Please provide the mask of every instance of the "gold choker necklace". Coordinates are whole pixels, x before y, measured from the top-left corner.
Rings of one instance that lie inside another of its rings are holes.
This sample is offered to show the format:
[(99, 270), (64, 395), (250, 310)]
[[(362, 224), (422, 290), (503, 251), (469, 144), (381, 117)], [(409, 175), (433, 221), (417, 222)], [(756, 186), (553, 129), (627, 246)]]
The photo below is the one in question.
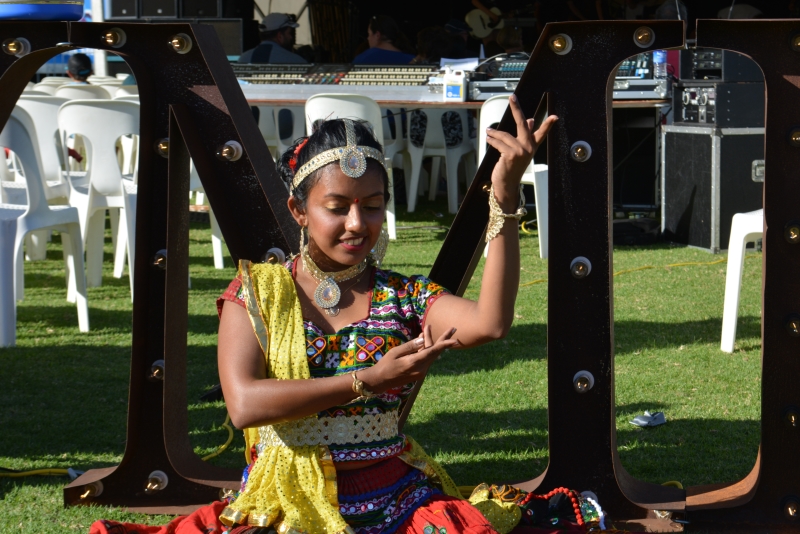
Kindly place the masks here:
[(367, 259), (342, 271), (328, 273), (321, 270), (311, 258), (308, 249), (308, 245), (305, 245), (302, 249), (301, 253), (304, 269), (319, 283), (314, 293), (314, 299), (316, 304), (325, 311), (328, 316), (336, 316), (339, 312), (338, 304), (341, 297), (341, 291), (337, 283), (351, 279), (363, 273), (368, 264)]

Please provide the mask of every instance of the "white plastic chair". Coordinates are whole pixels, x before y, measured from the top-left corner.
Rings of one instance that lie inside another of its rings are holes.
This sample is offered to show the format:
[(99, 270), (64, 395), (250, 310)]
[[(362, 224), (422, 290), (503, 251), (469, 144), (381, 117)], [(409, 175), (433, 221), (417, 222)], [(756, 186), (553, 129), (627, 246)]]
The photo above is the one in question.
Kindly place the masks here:
[(123, 96), (117, 96), (113, 99), (115, 100), (126, 101), (139, 103), (140, 99), (139, 95), (125, 95)]
[(138, 86), (129, 85), (125, 86), (126, 85), (122, 85), (114, 89), (116, 90), (113, 95), (114, 99), (122, 97), (127, 96), (139, 95), (139, 90)]
[(272, 106), (257, 106), (259, 111), (258, 126), (261, 133), (273, 157), (276, 161), (280, 157), (279, 148), (280, 144), (278, 130)]
[[(276, 131), (278, 158), (293, 145), (295, 140), (306, 135), (306, 131), (311, 132), (307, 128), (307, 118), (304, 118), (305, 110), (303, 106), (288, 106), (284, 107), (276, 107), (272, 108), (273, 118)], [(281, 110), (289, 110), (292, 115), (292, 132), (288, 137), (282, 138), (280, 134), (280, 124), (279, 117)]]
[[(548, 258), (548, 165), (531, 163), (523, 175), (521, 183), (532, 185), (534, 189), (537, 223), (538, 229), (540, 258)], [(487, 99), (481, 107), (478, 137), (479, 165), (483, 159), (487, 150), (486, 131), (487, 127), (493, 127), (500, 122), (508, 106), (508, 96), (500, 95)], [(488, 253), (488, 244), (483, 254)], [(470, 184), (474, 176), (468, 178)]]
[(70, 179), (70, 204), (79, 208), (81, 230), (87, 253), (87, 282), (90, 287), (100, 286), (102, 281), (103, 235), (105, 210), (123, 210), (120, 214), (116, 244), (117, 248), (125, 245), (127, 249), (131, 289), (133, 289), (133, 258), (135, 222), (135, 198), (138, 190), (132, 180), (123, 179), (115, 147), (118, 139), (126, 135), (139, 133), (139, 107), (138, 103), (116, 100), (75, 100), (66, 103), (59, 109), (58, 120), (63, 140), (70, 135), (79, 135), (83, 137), (87, 149), (88, 168), (85, 178), (79, 182)]
[[(405, 124), (405, 118), (406, 114), (400, 109), (382, 109), (382, 119), (384, 136), (382, 141), (385, 156), (394, 162), (396, 157), (407, 152), (407, 137), (403, 135), (403, 131)], [(394, 120), (394, 134), (392, 135), (392, 129), (388, 119), (391, 115)]]
[(32, 90), (49, 95), (55, 95), (55, 91), (58, 89), (59, 85), (42, 83), (40, 83), (33, 86)]
[(733, 353), (736, 335), (741, 283), (746, 247), (747, 242), (754, 242), (763, 236), (763, 208), (752, 212), (738, 213), (733, 216), (728, 252), (726, 280), (723, 315), (721, 342), (721, 350), (728, 353)]
[(69, 187), (64, 177), (62, 156), (58, 131), (58, 108), (68, 100), (64, 98), (49, 96), (24, 96), (17, 101), (17, 106), (21, 107), (32, 117), (35, 128), (35, 137), (41, 162), (42, 176), (44, 180), (45, 194), (48, 202), (52, 203), (62, 198), (65, 202), (69, 195)]
[[(371, 125), (377, 140), (384, 140), (383, 122), (380, 109), (375, 101), (368, 97), (362, 95), (342, 94), (318, 94), (309, 98), (306, 102), (305, 110), (307, 131), (311, 133), (313, 122), (319, 119), (342, 118), (360, 119), (366, 121)], [(387, 229), (390, 239), (396, 239), (396, 221), (394, 195), (390, 193), (390, 197), (386, 210)], [(393, 175), (391, 158), (385, 157), (385, 165), (388, 171), (388, 180), (389, 192), (393, 193)]]
[(111, 76), (92, 74), (85, 80), (89, 83), (95, 85), (100, 85), (106, 83), (122, 83), (122, 80), (121, 80), (115, 76)]
[[(209, 206), (209, 216), (212, 235), (212, 246), (214, 265), (216, 269), (224, 269), (224, 257), (222, 245), (223, 239), (218, 223), (213, 211)], [(196, 196), (195, 205), (204, 205), (204, 190), (195, 166), (190, 159), (190, 195), (194, 192)]]
[(36, 140), (28, 133), (35, 130), (32, 117), (23, 109), (15, 106), (0, 136), (0, 145), (11, 149), (20, 157), (26, 176), (28, 205), (0, 204), (0, 346), (11, 346), (15, 345), (16, 301), (24, 298), (23, 244), (26, 234), (35, 230), (56, 229), (61, 232), (64, 257), (67, 265), (67, 300), (77, 304), (79, 328), (82, 332), (88, 331), (89, 326), (82, 244), (78, 210), (69, 206), (48, 206), (42, 186), (38, 153), (35, 148)]
[[(17, 106), (25, 110), (31, 117), (31, 124), (34, 129), (28, 132), (31, 138), (35, 140), (34, 147), (38, 161), (43, 190), (47, 202), (52, 205), (68, 203), (69, 187), (63, 175), (60, 148), (58, 144), (57, 110), (67, 100), (47, 95), (43, 96), (23, 96), (17, 101)], [(46, 256), (46, 244), (50, 231), (30, 232), (27, 242), (26, 260), (43, 260)], [(16, 184), (24, 189), (24, 182)], [(27, 200), (23, 200), (17, 203), (27, 204)]]
[(48, 92), (39, 90), (31, 89), (24, 89), (21, 96), (49, 96), (52, 95)]
[[(468, 156), (465, 162), (465, 170), (469, 180), (475, 174), (476, 166), (474, 157), (475, 149), (475, 143), (469, 136), (467, 113), (463, 111), (458, 112), (462, 127), (462, 142), (454, 147), (447, 147), (442, 120), (443, 115), (449, 110), (441, 109), (425, 109), (421, 111), (427, 116), (427, 125), (423, 145), (419, 148), (409, 139), (406, 148), (410, 158), (410, 167), (406, 173), (407, 195), (407, 209), (409, 213), (415, 211), (423, 159), (430, 156), (435, 157), (444, 157), (447, 179), (448, 212), (456, 213), (458, 209), (458, 166), (462, 156)], [(429, 182), (429, 192), (431, 197), (435, 197), (438, 177), (438, 165), (433, 166)]]
[(69, 83), (72, 83), (72, 79), (67, 76), (46, 76), (41, 79), (39, 83), (42, 84), (50, 84), (58, 86)]
[(55, 96), (71, 100), (78, 99), (84, 100), (87, 99), (110, 99), (111, 95), (104, 87), (85, 84), (66, 84), (58, 87), (55, 92)]

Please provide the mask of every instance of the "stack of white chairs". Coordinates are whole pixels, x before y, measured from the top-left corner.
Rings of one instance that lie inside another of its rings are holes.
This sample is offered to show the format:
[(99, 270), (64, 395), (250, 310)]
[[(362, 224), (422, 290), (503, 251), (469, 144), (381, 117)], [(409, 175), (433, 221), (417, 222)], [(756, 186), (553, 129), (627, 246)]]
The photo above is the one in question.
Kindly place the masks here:
[[(356, 120), (363, 120), (370, 124), (376, 137), (379, 141), (384, 139), (383, 122), (380, 109), (375, 101), (368, 97), (362, 95), (342, 94), (318, 94), (309, 98), (306, 102), (305, 112), (307, 131), (311, 132), (313, 123), (320, 119), (329, 119), (348, 118)], [(390, 199), (386, 208), (387, 229), (390, 239), (396, 239), (396, 217), (394, 195), (390, 195)], [(388, 171), (388, 179), (389, 192), (393, 192), (393, 183), (392, 160), (386, 156), (385, 165)]]
[(106, 209), (120, 212), (115, 249), (115, 261), (119, 261), (121, 247), (126, 247), (129, 264), (130, 285), (133, 291), (136, 195), (138, 188), (131, 177), (124, 177), (121, 171), (116, 149), (118, 140), (125, 135), (139, 135), (139, 106), (136, 102), (110, 100), (73, 100), (62, 105), (57, 116), (63, 141), (71, 135), (80, 135), (85, 141), (88, 162), (86, 175), (80, 181), (70, 179), (70, 205), (77, 207), (80, 217), (81, 232), (87, 255), (87, 282), (90, 287), (101, 286), (102, 280), (103, 238)]
[[(453, 147), (447, 147), (442, 118), (449, 110), (433, 109), (426, 109), (421, 111), (427, 116), (427, 125), (423, 145), (418, 147), (409, 139), (405, 146), (410, 158), (410, 169), (406, 168), (407, 211), (415, 212), (423, 161), (424, 157), (444, 157), (447, 180), (448, 211), (455, 214), (458, 209), (458, 166), (461, 159), (466, 156), (465, 161), (465, 171), (469, 181), (475, 173), (476, 168), (475, 155), (476, 150), (475, 141), (470, 138), (467, 115), (465, 111), (458, 112), (462, 128), (462, 140), (460, 144)], [(429, 198), (435, 198), (438, 178), (438, 165), (434, 164), (430, 175), (429, 188)]]
[[(523, 175), (521, 183), (533, 185), (534, 190), (539, 242), (540, 258), (548, 258), (548, 166), (543, 164), (531, 163)], [(486, 137), (486, 128), (495, 127), (502, 119), (508, 107), (508, 96), (499, 95), (487, 99), (481, 107), (479, 133), (479, 163), (483, 161), (487, 148)], [(485, 250), (485, 256), (488, 251), (488, 244)], [(474, 174), (469, 179), (471, 183)]]
[(27, 204), (0, 204), (0, 346), (14, 346), (16, 339), (16, 301), (24, 298), (23, 245), (25, 237), (29, 232), (46, 229), (60, 230), (67, 275), (67, 301), (77, 303), (79, 329), (83, 332), (88, 331), (89, 326), (82, 244), (78, 210), (69, 206), (51, 206), (47, 204), (43, 183), (41, 158), (36, 137), (30, 134), (36, 130), (33, 118), (18, 105), (12, 112), (0, 136), (0, 145), (14, 151), (22, 163), (25, 176)]

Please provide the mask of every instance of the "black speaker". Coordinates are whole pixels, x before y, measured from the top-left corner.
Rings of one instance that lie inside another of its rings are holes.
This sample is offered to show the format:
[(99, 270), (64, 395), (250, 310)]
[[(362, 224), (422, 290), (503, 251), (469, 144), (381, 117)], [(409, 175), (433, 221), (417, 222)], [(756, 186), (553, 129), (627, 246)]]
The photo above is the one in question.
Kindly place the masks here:
[(763, 183), (754, 181), (753, 176), (759, 164), (763, 165), (764, 153), (764, 128), (725, 128), (673, 125), (663, 126), (662, 193), (662, 234), (667, 240), (708, 250), (715, 253), (728, 248), (732, 218), (737, 213), (753, 211), (762, 208)]
[(226, 55), (231, 56), (236, 56), (241, 55), (243, 51), (242, 46), (242, 19), (221, 19), (219, 20), (197, 20), (203, 24), (208, 24), (214, 27), (221, 42)]
[(656, 191), (657, 187), (659, 163), (658, 159), (659, 143), (660, 110), (653, 107), (647, 108), (613, 108), (613, 156), (613, 204), (615, 208), (634, 211), (650, 211), (656, 209), (657, 204)]
[(138, 15), (137, 10), (137, 0), (109, 0), (109, 14), (107, 17), (108, 20), (123, 19), (130, 19), (137, 18)]
[(178, 18), (177, 0), (140, 0), (140, 17), (145, 18)]
[(220, 0), (183, 0), (181, 3), (181, 13), (183, 18), (217, 18), (221, 17), (220, 10), (221, 12)]
[(251, 21), (254, 17), (254, 0), (221, 0), (221, 17), (226, 18), (240, 18), (246, 21)]

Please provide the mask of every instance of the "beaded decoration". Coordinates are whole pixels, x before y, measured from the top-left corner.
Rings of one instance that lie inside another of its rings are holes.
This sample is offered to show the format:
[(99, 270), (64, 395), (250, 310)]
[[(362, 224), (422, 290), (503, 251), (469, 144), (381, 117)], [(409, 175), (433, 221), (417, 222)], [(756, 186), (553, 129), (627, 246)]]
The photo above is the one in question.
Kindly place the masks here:
[(386, 169), (383, 152), (372, 147), (357, 145), (354, 123), (351, 119), (342, 119), (345, 125), (347, 143), (345, 147), (339, 147), (327, 150), (315, 156), (301, 167), (295, 174), (292, 184), (293, 190), (310, 174), (328, 164), (338, 160), (343, 173), (352, 178), (358, 178), (365, 173), (367, 165), (366, 158), (371, 158), (377, 161)]

